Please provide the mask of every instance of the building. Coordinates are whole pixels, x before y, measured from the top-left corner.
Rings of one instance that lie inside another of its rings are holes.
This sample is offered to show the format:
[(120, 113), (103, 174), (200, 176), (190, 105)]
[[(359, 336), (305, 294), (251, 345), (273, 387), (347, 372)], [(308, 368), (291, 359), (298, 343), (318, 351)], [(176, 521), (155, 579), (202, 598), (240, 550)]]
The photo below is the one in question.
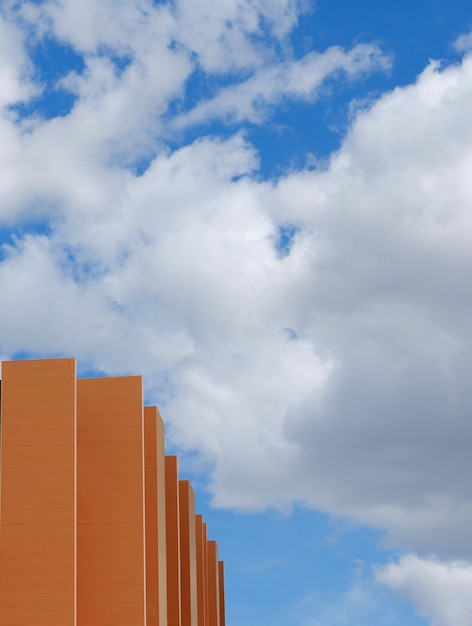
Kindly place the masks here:
[(0, 545), (0, 625), (5, 626), (225, 626), (223, 563), (218, 560), (217, 543), (208, 539), (207, 526), (201, 515), (196, 515), (194, 492), (189, 482), (179, 480), (177, 456), (165, 456), (163, 422), (156, 407), (144, 406), (142, 376), (77, 379), (75, 358), (4, 362), (2, 366), (1, 402)]

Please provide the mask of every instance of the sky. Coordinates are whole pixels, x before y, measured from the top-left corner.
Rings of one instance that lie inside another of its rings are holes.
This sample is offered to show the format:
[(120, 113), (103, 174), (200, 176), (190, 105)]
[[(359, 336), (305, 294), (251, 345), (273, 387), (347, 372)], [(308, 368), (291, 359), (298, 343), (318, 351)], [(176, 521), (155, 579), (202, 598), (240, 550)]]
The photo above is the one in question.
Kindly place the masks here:
[(0, 1), (0, 358), (4, 359), (77, 356), (80, 375), (144, 375), (147, 404), (157, 404), (166, 423), (167, 447), (179, 454), (182, 477), (190, 477), (197, 490), (197, 510), (205, 515), (226, 565), (227, 626), (472, 626), (472, 419), (472, 286), (472, 9), (466, 1), (280, 0), (42, 0)]

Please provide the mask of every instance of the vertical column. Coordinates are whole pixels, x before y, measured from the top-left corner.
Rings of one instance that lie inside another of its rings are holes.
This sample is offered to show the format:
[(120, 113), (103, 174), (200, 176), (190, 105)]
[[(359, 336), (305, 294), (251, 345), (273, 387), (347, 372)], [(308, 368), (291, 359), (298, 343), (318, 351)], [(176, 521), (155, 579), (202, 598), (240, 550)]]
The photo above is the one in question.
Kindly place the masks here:
[(5, 362), (3, 368), (1, 407), (1, 448), (0, 573), (0, 624), (7, 626), (76, 626), (75, 456), (76, 448), (76, 367), (74, 358), (57, 360)]
[(218, 562), (219, 584), (219, 598), (220, 620), (220, 626), (225, 626), (225, 596), (224, 573), (224, 564), (223, 560)]
[(205, 606), (205, 626), (209, 626), (210, 621), (209, 610), (209, 602), (208, 579), (208, 551), (207, 528), (207, 524), (203, 521), (203, 554), (204, 584)]
[(156, 407), (145, 407), (144, 411), (145, 429), (145, 461), (146, 525), (146, 578), (147, 600), (147, 626), (167, 626), (167, 608), (166, 537), (165, 504), (165, 465), (164, 442), (164, 424)]
[(168, 626), (181, 626), (181, 589), (180, 566), (180, 521), (179, 498), (178, 475), (178, 462), (176, 456), (165, 456), (166, 507), (166, 525), (167, 547), (167, 602)]
[(78, 626), (146, 626), (144, 470), (144, 431), (142, 377), (121, 377), (115, 378), (79, 380), (77, 389), (78, 427), (78, 492), (77, 497), (78, 519)]
[(207, 560), (208, 582), (208, 613), (209, 619), (208, 626), (220, 626), (219, 590), (218, 556), (217, 544), (216, 541), (207, 541)]
[(206, 554), (206, 535), (204, 538), (204, 525), (202, 515), (196, 515), (196, 552), (197, 574), (197, 600), (198, 626), (206, 626), (205, 611), (205, 600), (206, 590), (205, 586)]
[(189, 480), (179, 481), (180, 530), (181, 588), (181, 622), (186, 626), (197, 626), (198, 615), (197, 596), (197, 573), (196, 550), (195, 496)]
[(159, 626), (168, 626), (167, 603), (167, 553), (166, 520), (166, 493), (165, 470), (165, 450), (164, 423), (158, 411), (157, 414), (157, 460), (158, 482), (158, 567), (159, 593)]

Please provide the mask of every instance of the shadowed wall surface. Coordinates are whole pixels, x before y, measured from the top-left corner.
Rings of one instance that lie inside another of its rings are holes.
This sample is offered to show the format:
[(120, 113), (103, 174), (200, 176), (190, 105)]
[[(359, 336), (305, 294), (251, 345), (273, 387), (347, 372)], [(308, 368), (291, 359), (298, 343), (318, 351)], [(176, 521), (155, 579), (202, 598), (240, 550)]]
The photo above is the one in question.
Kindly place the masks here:
[(219, 597), (219, 610), (220, 626), (225, 626), (225, 595), (224, 588), (225, 590), (224, 581), (224, 562), (219, 560), (218, 565), (218, 575)]

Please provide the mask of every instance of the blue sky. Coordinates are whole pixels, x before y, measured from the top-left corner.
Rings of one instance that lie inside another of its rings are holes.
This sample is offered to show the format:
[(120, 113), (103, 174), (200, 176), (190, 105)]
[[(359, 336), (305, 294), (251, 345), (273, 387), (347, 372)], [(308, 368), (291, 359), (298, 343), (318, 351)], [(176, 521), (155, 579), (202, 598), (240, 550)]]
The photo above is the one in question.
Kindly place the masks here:
[(468, 2), (439, 0), (395, 3), (285, 0), (123, 0), (48, 0), (32, 2), (4, 0), (0, 5), (0, 354), (2, 359), (76, 355), (81, 374), (144, 374), (148, 403), (158, 404), (167, 425), (167, 448), (181, 454), (181, 470), (197, 487), (197, 501), (226, 562), (228, 626), (466, 626), (472, 625), (471, 393), (472, 159), (472, 11)]

